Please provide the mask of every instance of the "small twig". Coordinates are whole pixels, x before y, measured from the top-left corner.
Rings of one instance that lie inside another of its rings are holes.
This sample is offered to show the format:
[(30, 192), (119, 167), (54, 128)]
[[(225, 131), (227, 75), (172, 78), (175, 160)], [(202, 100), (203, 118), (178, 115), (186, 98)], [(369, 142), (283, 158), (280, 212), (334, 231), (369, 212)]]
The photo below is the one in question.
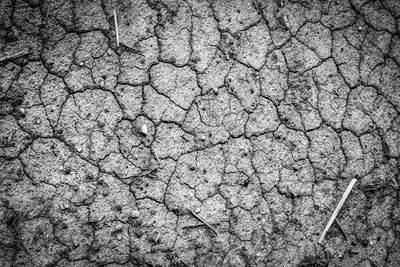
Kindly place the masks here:
[(173, 262), (176, 263), (177, 263), (176, 257), (176, 253), (173, 253)]
[(189, 266), (190, 265), (186, 263), (183, 259), (179, 259), (179, 261), (183, 263), (185, 266)]
[(46, 20), (45, 18), (47, 24), (48, 21), (48, 19), (50, 8), (49, 6), (48, 6), (46, 14)]
[(361, 190), (365, 192), (372, 192), (380, 189), (388, 185), (387, 184), (386, 182), (382, 184), (369, 185), (363, 186)]
[(194, 213), (194, 212), (189, 209), (190, 214), (197, 219), (203, 223), (214, 232), (217, 237), (218, 235), (218, 233), (214, 227), (213, 227), (202, 218), (198, 215)]
[(394, 189), (399, 189), (399, 185), (397, 181), (396, 180), (395, 176), (393, 176), (392, 175), (391, 180), (393, 183), (392, 187), (396, 188)]
[(119, 33), (118, 24), (117, 17), (115, 9), (113, 9), (113, 13), (115, 26), (116, 38), (116, 45), (118, 49), (119, 46)]
[(259, 245), (261, 239), (261, 235), (260, 234), (259, 238), (258, 238), (253, 250), (252, 255), (254, 257), (255, 257), (258, 249), (258, 245)]
[(173, 257), (174, 263), (182, 262), (185, 266), (189, 266), (183, 259), (179, 258), (179, 257), (176, 253), (175, 251), (173, 254)]
[(329, 230), (336, 217), (351, 191), (354, 185), (357, 181), (357, 179), (353, 179), (348, 186), (341, 199), (335, 210), (332, 215), (326, 226), (319, 239), (318, 243), (322, 243), (324, 240), (325, 236)]
[(328, 14), (329, 12), (330, 6), (331, 8), (332, 0), (328, 0), (323, 10), (322, 10), (324, 14)]
[[(207, 226), (207, 225), (203, 223), (198, 223), (200, 224), (196, 224), (186, 225), (182, 227), (183, 229), (186, 228), (194, 228), (198, 227)], [(220, 223), (208, 223), (211, 225), (220, 225)]]
[(332, 0), (329, 0), (327, 6), (328, 6), (328, 10), (331, 4)]
[(159, 231), (158, 234), (155, 240), (155, 243), (158, 243), (159, 238), (161, 233)]
[(153, 167), (152, 169), (145, 171), (137, 175), (135, 175), (127, 177), (127, 179), (133, 178), (142, 177), (146, 176), (157, 170), (157, 167)]
[(146, 176), (157, 170), (157, 167), (153, 167), (153, 168), (139, 175), (140, 176)]
[(30, 53), (29, 51), (25, 49), (25, 50), (17, 52), (13, 54), (7, 55), (0, 57), (0, 62), (12, 60), (29, 54)]
[(26, 151), (26, 157), (29, 158), (30, 156), (31, 146), (28, 146), (27, 150)]
[(290, 27), (288, 19), (286, 15), (283, 15), (283, 19), (286, 27), (288, 29), (290, 29)]
[(233, 247), (233, 249), (232, 247), (224, 257), (222, 265), (225, 265), (226, 263), (230, 258), (230, 256), (231, 254), (239, 249), (239, 247)]
[(349, 240), (347, 235), (343, 228), (339, 222), (339, 221), (336, 217), (335, 221), (338, 226), (338, 227), (343, 235), (346, 241)]
[(152, 151), (155, 156), (157, 161), (160, 166), (161, 164), (160, 160), (158, 156), (153, 148), (151, 148)]
[(8, 136), (7, 144), (10, 144), (12, 141), (14, 137), (15, 131), (17, 130), (13, 130), (9, 133), (11, 134)]
[(142, 172), (141, 173), (126, 177), (122, 178), (125, 179), (129, 179), (143, 177), (149, 176), (147, 177), (155, 178), (152, 174), (150, 177), (150, 174), (158, 169), (157, 166), (153, 167), (152, 169)]

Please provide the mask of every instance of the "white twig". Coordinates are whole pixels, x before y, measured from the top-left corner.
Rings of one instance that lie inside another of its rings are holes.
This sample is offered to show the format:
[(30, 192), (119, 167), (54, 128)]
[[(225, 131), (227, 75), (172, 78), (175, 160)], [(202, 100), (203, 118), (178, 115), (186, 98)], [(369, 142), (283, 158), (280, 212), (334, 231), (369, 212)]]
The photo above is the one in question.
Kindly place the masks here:
[(153, 153), (154, 154), (159, 165), (161, 164), (160, 160), (158, 156), (153, 148), (151, 148)]
[(256, 255), (260, 241), (261, 241), (261, 234), (258, 238), (256, 243), (254, 247), (252, 255), (255, 256), (256, 256)]
[(239, 247), (235, 247), (231, 249), (230, 249), (226, 255), (225, 255), (222, 265), (225, 265), (228, 261), (230, 258), (230, 256), (231, 254), (239, 249)]
[(214, 232), (217, 237), (218, 235), (218, 234), (217, 230), (208, 223), (201, 217), (200, 216), (195, 214), (193, 211), (189, 210), (190, 214), (204, 224)]
[(31, 147), (29, 145), (26, 151), (26, 157), (29, 158), (30, 156), (30, 151)]
[(285, 24), (288, 29), (290, 29), (290, 27), (288, 19), (286, 15), (283, 16), (283, 17)]
[(155, 240), (155, 244), (156, 242), (157, 244), (160, 237), (161, 232), (158, 232), (158, 234)]
[(340, 230), (344, 236), (346, 240), (350, 240), (349, 239), (346, 233), (340, 223), (338, 219), (336, 217), (335, 221), (337, 224)]
[(325, 228), (320, 237), (318, 243), (322, 243), (324, 240), (325, 236), (329, 230), (336, 217), (351, 191), (354, 185), (357, 181), (357, 179), (353, 179), (348, 186), (341, 199), (339, 203), (333, 213)]
[(118, 26), (117, 15), (115, 9), (113, 9), (113, 13), (115, 26), (116, 40), (116, 45), (118, 49), (119, 46), (119, 31)]

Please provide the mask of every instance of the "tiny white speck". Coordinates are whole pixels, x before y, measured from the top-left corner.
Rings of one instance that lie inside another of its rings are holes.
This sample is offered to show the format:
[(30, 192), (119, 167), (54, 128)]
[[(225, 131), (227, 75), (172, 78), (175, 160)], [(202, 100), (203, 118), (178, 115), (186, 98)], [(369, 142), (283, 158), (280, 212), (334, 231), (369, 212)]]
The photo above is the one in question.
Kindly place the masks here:
[(141, 128), (143, 134), (145, 135), (149, 134), (148, 133), (147, 125), (145, 124), (143, 124)]

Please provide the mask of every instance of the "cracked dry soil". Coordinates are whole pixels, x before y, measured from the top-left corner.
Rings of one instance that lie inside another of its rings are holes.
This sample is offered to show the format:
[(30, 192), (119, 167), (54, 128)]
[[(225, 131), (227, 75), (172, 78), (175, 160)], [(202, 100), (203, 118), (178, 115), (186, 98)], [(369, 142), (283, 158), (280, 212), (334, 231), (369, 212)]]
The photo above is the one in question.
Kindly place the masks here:
[[(332, 0), (261, 0), (175, 0), (171, 1), (141, 0), (1, 0), (0, 53), (9, 56), (0, 62), (0, 266), (365, 266), (400, 266), (400, 213), (399, 184), (400, 148), (400, 1)], [(322, 245), (316, 242), (349, 182), (353, 178), (359, 179)], [(121, 46), (116, 46), (113, 9), (117, 12)], [(217, 235), (195, 217), (200, 217), (217, 230)], [(27, 52), (13, 59), (13, 53)], [(147, 136), (141, 131), (144, 124), (147, 128)]]

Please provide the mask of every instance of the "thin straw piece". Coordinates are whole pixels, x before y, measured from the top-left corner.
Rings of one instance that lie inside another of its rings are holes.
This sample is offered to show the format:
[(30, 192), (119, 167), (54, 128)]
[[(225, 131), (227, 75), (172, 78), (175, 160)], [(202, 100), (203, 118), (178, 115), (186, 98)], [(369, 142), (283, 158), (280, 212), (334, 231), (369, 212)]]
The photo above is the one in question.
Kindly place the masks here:
[(119, 46), (119, 33), (118, 24), (117, 17), (115, 9), (113, 9), (113, 13), (115, 26), (116, 38), (116, 45), (118, 49)]
[(340, 201), (327, 224), (319, 239), (318, 243), (322, 243), (324, 240), (325, 236), (329, 230), (339, 212), (341, 208), (346, 200), (352, 189), (354, 185), (357, 181), (357, 179), (353, 179), (348, 186), (342, 197)]

